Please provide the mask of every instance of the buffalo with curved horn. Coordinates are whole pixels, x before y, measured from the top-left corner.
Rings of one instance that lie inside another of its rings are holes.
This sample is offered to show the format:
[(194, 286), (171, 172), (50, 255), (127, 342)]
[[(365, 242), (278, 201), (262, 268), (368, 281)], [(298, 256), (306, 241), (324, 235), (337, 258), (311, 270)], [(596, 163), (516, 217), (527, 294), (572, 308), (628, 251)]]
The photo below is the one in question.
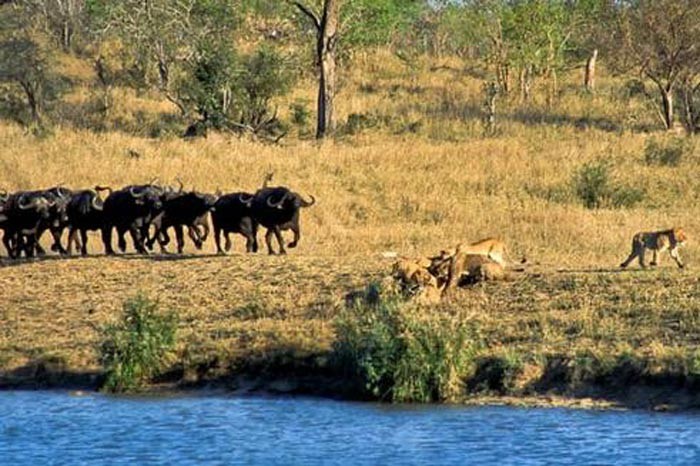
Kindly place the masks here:
[[(87, 232), (101, 229), (104, 223), (104, 203), (100, 198), (98, 193), (104, 191), (113, 192), (110, 187), (95, 186), (94, 189), (89, 189), (77, 192), (71, 198), (67, 207), (67, 212), (70, 225), (67, 248), (68, 254), (72, 254), (72, 245), (80, 246), (81, 255), (87, 255), (87, 249), (88, 239)], [(80, 243), (77, 237), (78, 232), (80, 235)]]
[(279, 254), (287, 254), (280, 231), (287, 230), (292, 230), (294, 237), (287, 247), (292, 248), (296, 247), (300, 238), (300, 220), (299, 215), (300, 209), (312, 206), (316, 201), (314, 197), (310, 196), (311, 200), (307, 201), (298, 194), (285, 187), (264, 187), (256, 192), (252, 200), (251, 207), (253, 217), (255, 221), (267, 229), (265, 239), (269, 254), (275, 254), (271, 241), (273, 233), (279, 245)]
[(111, 244), (112, 232), (116, 227), (118, 237), (118, 245), (122, 253), (126, 248), (126, 242), (124, 236), (128, 230), (130, 234), (136, 251), (143, 254), (148, 254), (145, 243), (152, 220), (159, 214), (162, 209), (163, 198), (166, 193), (164, 189), (151, 183), (144, 185), (132, 185), (113, 192), (105, 199), (103, 209), (102, 238), (106, 254), (110, 255), (115, 254)]
[(55, 200), (49, 199), (47, 194), (43, 191), (27, 191), (15, 193), (7, 197), (2, 210), (2, 215), (5, 220), (0, 224), (0, 228), (4, 229), (3, 243), (10, 257), (18, 257), (24, 250), (26, 257), (32, 257), (35, 250), (44, 251), (37, 247), (40, 230), (50, 218), (51, 214), (50, 209), (55, 206)]
[[(147, 246), (151, 248), (157, 239), (162, 251), (166, 252), (165, 246), (171, 241), (166, 230), (171, 227), (175, 229), (178, 253), (183, 253), (184, 242), (183, 227), (187, 226), (189, 235), (197, 249), (201, 249), (208, 232), (208, 226), (206, 220), (207, 213), (213, 208), (217, 200), (215, 195), (199, 193), (195, 191), (184, 193), (180, 191), (177, 195), (164, 199), (162, 210), (152, 223), (155, 227), (154, 235), (148, 240)], [(205, 231), (202, 235), (199, 231), (199, 226), (203, 226)], [(182, 182), (180, 187), (182, 191)]]
[[(258, 248), (257, 237), (258, 224), (253, 217), (252, 210), (252, 206), (254, 195), (242, 192), (236, 192), (220, 196), (212, 210), (212, 222), (217, 253), (222, 254), (229, 251), (233, 245), (229, 235), (232, 233), (236, 233), (240, 234), (246, 238), (246, 252), (257, 252)], [(223, 250), (221, 246), (221, 236), (222, 232), (225, 240), (225, 245)]]

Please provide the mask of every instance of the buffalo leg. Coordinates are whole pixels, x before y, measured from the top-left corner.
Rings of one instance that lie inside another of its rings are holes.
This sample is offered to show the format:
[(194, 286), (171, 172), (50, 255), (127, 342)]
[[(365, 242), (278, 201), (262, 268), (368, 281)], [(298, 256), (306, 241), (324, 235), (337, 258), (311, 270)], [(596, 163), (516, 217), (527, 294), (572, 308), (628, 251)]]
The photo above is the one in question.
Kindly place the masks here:
[(77, 241), (76, 236), (76, 235), (78, 231), (76, 228), (71, 226), (69, 230), (68, 236), (67, 247), (67, 253), (68, 255), (72, 255), (73, 248), (73, 244)]
[(300, 238), (300, 232), (299, 225), (292, 225), (291, 229), (294, 235), (293, 241), (288, 244), (289, 249), (290, 248), (295, 248), (297, 245)]
[(51, 234), (54, 242), (51, 248), (52, 251), (57, 252), (62, 255), (67, 255), (67, 250), (63, 247), (61, 243), (61, 239), (63, 231), (63, 227), (60, 228), (53, 228), (49, 230)]
[(127, 230), (122, 227), (117, 227), (118, 245), (118, 247), (122, 253), (126, 251), (126, 246), (127, 248), (125, 236)]
[[(188, 236), (192, 241), (195, 246), (198, 250), (201, 250), (203, 242), (202, 242), (200, 233), (197, 225), (190, 225), (186, 228), (188, 228)], [(177, 230), (179, 228), (182, 233), (182, 227), (180, 226), (175, 229)]]
[(105, 250), (105, 254), (110, 255), (114, 255), (114, 251), (111, 244), (112, 232), (112, 227), (111, 226), (107, 227), (101, 227), (101, 233), (103, 242)]
[(273, 231), (272, 229), (268, 229), (266, 232), (265, 236), (265, 240), (268, 251), (268, 254), (272, 255), (276, 254), (272, 247), (271, 242)]
[[(28, 240), (29, 238), (28, 244), (31, 244), (32, 249), (31, 253), (32, 257), (35, 250), (37, 255), (38, 256), (43, 256), (47, 253), (39, 243), (40, 238), (40, 234), (33, 233), (27, 236)], [(29, 253), (27, 256), (29, 257)]]
[(203, 222), (197, 224), (197, 225), (202, 227), (202, 233), (199, 233), (200, 239), (203, 244), (207, 239), (209, 235), (210, 229), (210, 228), (206, 220), (201, 221)]
[(174, 226), (178, 253), (181, 254), (183, 253), (184, 245), (184, 236), (183, 229), (182, 225), (176, 225)]
[(5, 231), (3, 237), (3, 243), (7, 251), (9, 257), (11, 258), (15, 258), (16, 256), (13, 240), (14, 233), (7, 231)]
[(274, 233), (279, 245), (280, 249), (279, 253), (282, 254), (286, 254), (283, 237), (282, 238), (281, 230), (279, 226), (275, 226), (274, 229)]
[(220, 242), (221, 230), (218, 226), (219, 225), (214, 225), (214, 237), (217, 253), (218, 254), (224, 254), (224, 251), (222, 250)]
[(255, 252), (257, 251), (257, 247), (256, 240), (255, 236), (249, 231), (244, 232), (244, 234), (246, 238), (246, 252), (250, 253)]
[(141, 233), (137, 227), (132, 225), (129, 229), (130, 236), (131, 236), (134, 248), (137, 252), (141, 254), (148, 255), (148, 252), (144, 246), (143, 237), (142, 239)]
[(252, 233), (253, 243), (252, 247), (254, 253), (258, 253), (259, 247), (257, 239), (258, 225), (257, 223), (253, 223), (252, 228)]
[(80, 230), (81, 242), (81, 255), (86, 257), (87, 253), (87, 245), (88, 243), (87, 230), (83, 229)]

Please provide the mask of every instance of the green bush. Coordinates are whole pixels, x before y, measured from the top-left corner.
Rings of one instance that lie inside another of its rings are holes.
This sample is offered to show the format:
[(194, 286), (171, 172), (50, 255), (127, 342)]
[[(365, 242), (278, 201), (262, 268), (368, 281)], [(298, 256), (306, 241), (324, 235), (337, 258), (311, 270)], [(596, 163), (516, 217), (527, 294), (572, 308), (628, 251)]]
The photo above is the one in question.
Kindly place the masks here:
[(687, 138), (675, 138), (662, 142), (657, 141), (655, 138), (651, 138), (646, 141), (644, 152), (644, 160), (647, 165), (674, 166), (678, 166), (681, 162), (684, 156), (692, 150), (692, 144)]
[(159, 313), (157, 303), (141, 295), (137, 296), (124, 302), (122, 319), (117, 323), (109, 325), (103, 329), (103, 341), (100, 347), (101, 360), (105, 368), (106, 376), (103, 389), (112, 392), (125, 392), (137, 390), (164, 369), (175, 345), (177, 320), (175, 313)]
[(603, 201), (610, 189), (610, 168), (607, 162), (601, 160), (585, 164), (574, 174), (573, 181), (574, 189), (576, 194), (586, 207), (591, 209), (598, 208), (602, 206)]
[(310, 120), (311, 116), (311, 111), (308, 109), (307, 102), (303, 100), (298, 100), (290, 105), (291, 119), (292, 123), (297, 126), (303, 127), (307, 126)]
[(381, 400), (396, 402), (426, 402), (453, 400), (464, 391), (464, 378), (473, 367), (473, 361), (477, 346), (472, 329), (459, 320), (445, 315), (425, 315), (425, 311), (411, 305), (398, 296), (384, 297), (376, 285), (370, 285), (366, 293), (367, 299), (357, 300), (340, 315), (336, 322), (337, 342), (334, 349), (335, 361), (348, 376), (359, 379), (364, 395)]
[(584, 206), (590, 209), (596, 209), (606, 207), (618, 208), (631, 207), (642, 201), (646, 195), (644, 191), (633, 187), (613, 184), (611, 164), (604, 160), (597, 160), (584, 165), (575, 172), (572, 178), (572, 186), (576, 195), (582, 202)]

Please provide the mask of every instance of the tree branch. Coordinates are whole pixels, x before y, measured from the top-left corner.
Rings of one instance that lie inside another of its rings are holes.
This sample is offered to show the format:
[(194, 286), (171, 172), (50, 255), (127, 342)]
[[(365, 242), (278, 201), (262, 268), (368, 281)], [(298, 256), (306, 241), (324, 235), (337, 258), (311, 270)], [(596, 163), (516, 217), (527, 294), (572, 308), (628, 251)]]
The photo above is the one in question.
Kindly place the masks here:
[(317, 30), (320, 31), (321, 29), (321, 22), (317, 14), (316, 14), (308, 7), (297, 1), (291, 2), (303, 13), (309, 18), (310, 18)]

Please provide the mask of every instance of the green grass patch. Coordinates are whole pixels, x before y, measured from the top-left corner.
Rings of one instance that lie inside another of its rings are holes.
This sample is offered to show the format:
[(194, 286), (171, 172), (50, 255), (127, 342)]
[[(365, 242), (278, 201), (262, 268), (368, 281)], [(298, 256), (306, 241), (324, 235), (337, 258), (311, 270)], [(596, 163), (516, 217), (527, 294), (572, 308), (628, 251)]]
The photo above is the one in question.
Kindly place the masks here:
[(137, 391), (166, 367), (176, 342), (177, 317), (174, 312), (161, 313), (158, 308), (158, 303), (141, 294), (124, 302), (122, 316), (119, 322), (106, 326), (103, 330), (103, 341), (100, 347), (100, 356), (106, 372), (106, 376), (102, 389), (114, 393)]
[(474, 331), (469, 325), (447, 314), (426, 316), (426, 311), (409, 303), (399, 296), (382, 294), (376, 285), (369, 285), (365, 299), (359, 300), (342, 312), (336, 321), (337, 340), (334, 346), (334, 358), (347, 375), (358, 381), (365, 396), (385, 401), (400, 402), (431, 402), (452, 400), (464, 393), (464, 378), (472, 368), (474, 356), (479, 345)]

